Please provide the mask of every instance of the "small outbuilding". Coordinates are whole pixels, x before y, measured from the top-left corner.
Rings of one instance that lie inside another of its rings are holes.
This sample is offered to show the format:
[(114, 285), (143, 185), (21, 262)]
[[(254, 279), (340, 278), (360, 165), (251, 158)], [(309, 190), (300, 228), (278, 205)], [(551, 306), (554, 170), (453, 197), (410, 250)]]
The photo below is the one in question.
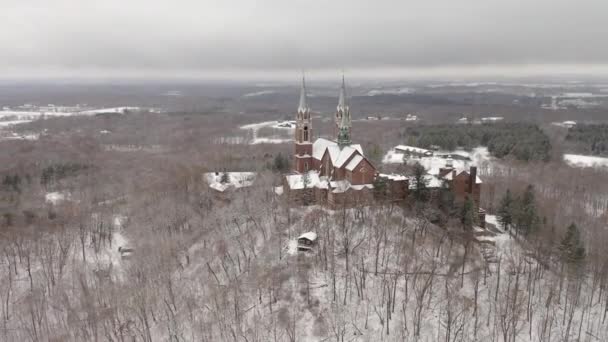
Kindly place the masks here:
[(316, 244), (318, 237), (316, 233), (314, 232), (308, 232), (299, 236), (297, 240), (298, 244), (298, 251), (310, 251)]

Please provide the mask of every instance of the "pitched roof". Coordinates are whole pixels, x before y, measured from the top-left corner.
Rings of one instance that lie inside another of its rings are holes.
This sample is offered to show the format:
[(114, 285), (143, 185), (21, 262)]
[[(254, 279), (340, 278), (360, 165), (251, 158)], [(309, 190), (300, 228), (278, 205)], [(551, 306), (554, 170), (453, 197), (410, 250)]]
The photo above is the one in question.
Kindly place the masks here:
[(336, 142), (323, 138), (318, 138), (313, 144), (313, 159), (321, 160), (327, 149), (328, 151), (333, 165), (337, 167), (341, 167), (355, 151), (364, 156), (362, 148), (360, 144), (353, 144), (345, 146), (341, 150)]
[(307, 232), (305, 233), (304, 233), (298, 237), (298, 241), (300, 239), (306, 239), (310, 241), (315, 241), (317, 238), (317, 234), (314, 232)]
[(360, 155), (355, 155), (347, 165), (346, 168), (349, 171), (353, 171), (363, 160), (365, 158)]

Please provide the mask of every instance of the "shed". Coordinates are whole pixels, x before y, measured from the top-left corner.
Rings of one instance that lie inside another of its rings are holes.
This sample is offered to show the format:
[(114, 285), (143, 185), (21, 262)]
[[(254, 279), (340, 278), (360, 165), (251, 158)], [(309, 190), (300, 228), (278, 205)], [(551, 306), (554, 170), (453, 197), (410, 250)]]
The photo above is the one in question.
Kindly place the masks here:
[(298, 250), (301, 251), (310, 251), (316, 243), (318, 237), (316, 233), (314, 232), (306, 232), (298, 237), (297, 241), (298, 243)]

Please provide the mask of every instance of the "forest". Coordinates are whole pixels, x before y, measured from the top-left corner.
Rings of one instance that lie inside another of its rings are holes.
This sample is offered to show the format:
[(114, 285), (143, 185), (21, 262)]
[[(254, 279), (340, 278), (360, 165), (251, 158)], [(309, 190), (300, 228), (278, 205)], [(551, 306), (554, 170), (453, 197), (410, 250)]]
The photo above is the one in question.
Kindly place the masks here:
[(572, 142), (582, 146), (586, 152), (595, 155), (608, 155), (608, 124), (580, 124), (568, 129), (568, 133), (566, 137), (567, 142)]
[[(470, 202), (458, 208), (442, 189), (436, 198), (425, 186), (425, 169), (416, 166), (412, 178), (418, 180), (407, 203), (379, 202), (374, 205), (330, 210), (322, 206), (290, 207), (273, 188), (281, 184), (281, 174), (288, 171), (292, 144), (238, 144), (218, 143), (222, 137), (247, 133), (238, 129), (242, 117), (220, 115), (172, 117), (160, 114), (132, 115), (116, 118), (59, 119), (33, 123), (23, 130), (44, 125), (55, 134), (38, 141), (6, 141), (0, 151), (0, 215), (0, 341), (309, 341), (538, 341), (605, 340), (608, 336), (608, 280), (605, 250), (608, 174), (599, 170), (571, 168), (560, 161), (516, 163), (506, 157), (478, 170), (483, 182), (482, 205), (490, 216), (496, 215), (495, 227), (480, 232)], [(201, 175), (211, 171), (257, 171), (253, 186), (220, 194), (209, 187)], [(320, 240), (312, 253), (295, 252), (289, 246), (301, 233), (316, 232)], [(367, 124), (356, 127), (358, 140), (378, 140)], [(383, 135), (389, 147), (397, 143), (399, 126)], [(66, 194), (60, 202), (45, 201), (49, 192)], [(113, 134), (95, 134), (104, 128)], [(118, 248), (132, 251), (124, 256)]]
[(409, 144), (425, 148), (430, 148), (434, 145), (446, 150), (453, 150), (459, 147), (469, 149), (479, 146), (486, 146), (493, 155), (499, 158), (503, 158), (509, 156), (522, 161), (546, 161), (550, 159), (551, 143), (549, 138), (537, 125), (526, 123), (491, 123), (493, 124), (470, 125), (425, 125), (406, 128), (402, 135)]

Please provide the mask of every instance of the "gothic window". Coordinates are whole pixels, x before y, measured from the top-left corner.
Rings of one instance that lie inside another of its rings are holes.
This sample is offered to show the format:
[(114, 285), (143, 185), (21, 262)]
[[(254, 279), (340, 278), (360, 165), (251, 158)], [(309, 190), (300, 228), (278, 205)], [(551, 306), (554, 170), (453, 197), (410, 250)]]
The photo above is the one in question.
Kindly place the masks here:
[(308, 128), (306, 125), (304, 128), (304, 139), (303, 139), (304, 141), (308, 141)]
[(304, 171), (308, 171), (308, 162), (305, 162), (304, 165)]

